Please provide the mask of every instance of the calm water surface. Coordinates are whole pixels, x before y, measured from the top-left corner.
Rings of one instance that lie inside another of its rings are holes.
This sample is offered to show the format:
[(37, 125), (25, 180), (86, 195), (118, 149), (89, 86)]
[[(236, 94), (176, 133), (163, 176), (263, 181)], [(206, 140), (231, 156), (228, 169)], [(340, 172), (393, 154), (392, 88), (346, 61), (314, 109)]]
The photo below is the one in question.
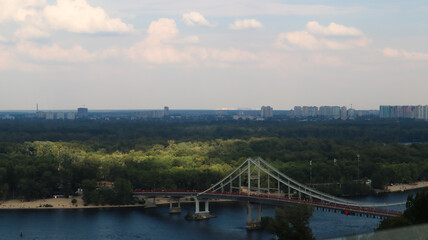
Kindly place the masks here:
[[(96, 209), (74, 210), (6, 210), (0, 211), (0, 239), (80, 239), (84, 240), (107, 239), (117, 240), (128, 239), (184, 239), (188, 240), (197, 239), (211, 240), (218, 239), (248, 239), (252, 240), (269, 239), (273, 235), (258, 231), (249, 232), (245, 230), (246, 212), (246, 205), (242, 203), (211, 203), (210, 210), (217, 218), (206, 221), (191, 222), (183, 220), (187, 211), (194, 212), (193, 205), (182, 205), (182, 215), (169, 215), (167, 207), (160, 207), (153, 209), (142, 209), (138, 208), (128, 209)], [(352, 234), (370, 232), (379, 225), (379, 219), (351, 216), (328, 212), (314, 211), (310, 224), (316, 239), (323, 239)], [(375, 197), (358, 198), (359, 201), (376, 202), (392, 202), (405, 201), (408, 194), (416, 191), (393, 193)], [(263, 216), (274, 216), (274, 207), (263, 206)], [(18, 237), (22, 231), (23, 238)]]

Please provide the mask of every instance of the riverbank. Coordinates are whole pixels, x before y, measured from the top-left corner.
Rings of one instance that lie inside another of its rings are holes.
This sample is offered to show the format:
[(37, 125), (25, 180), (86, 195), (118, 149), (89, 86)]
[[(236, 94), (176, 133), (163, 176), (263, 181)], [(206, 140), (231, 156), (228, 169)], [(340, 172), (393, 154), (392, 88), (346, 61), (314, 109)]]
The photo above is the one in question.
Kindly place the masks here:
[(390, 192), (395, 192), (408, 190), (415, 189), (424, 188), (428, 188), (428, 181), (419, 181), (421, 182), (417, 182), (409, 184), (397, 184), (390, 186), (387, 187), (387, 191)]
[(428, 181), (421, 181), (417, 182), (408, 184), (396, 184), (389, 186), (384, 190), (380, 189), (375, 189), (376, 193), (389, 192), (397, 192), (416, 189), (427, 188), (428, 188)]
[[(0, 202), (0, 209), (36, 209), (85, 209), (108, 208), (121, 208), (142, 207), (146, 207), (146, 204), (117, 205), (89, 205), (85, 206), (83, 200), (81, 196), (77, 196), (72, 198), (52, 198), (35, 200), (31, 201), (17, 200), (9, 200)], [(156, 199), (156, 205), (170, 205), (170, 198), (160, 197)], [(185, 197), (180, 199), (180, 203), (192, 203), (195, 201), (189, 197)], [(233, 200), (221, 199), (217, 200), (212, 200), (209, 202), (229, 202)], [(176, 200), (174, 200), (172, 204), (177, 205)], [(72, 199), (77, 200), (73, 205)], [(148, 199), (148, 201), (152, 201), (152, 199)]]
[[(17, 200), (10, 200), (4, 201), (0, 203), (0, 210), (3, 209), (81, 209), (102, 208), (111, 208), (140, 207), (144, 207), (144, 204), (122, 205), (98, 205), (100, 206), (93, 205), (89, 205), (85, 206), (81, 196), (70, 198), (52, 198), (35, 200), (31, 201)], [(72, 199), (76, 199), (76, 203), (72, 204)]]

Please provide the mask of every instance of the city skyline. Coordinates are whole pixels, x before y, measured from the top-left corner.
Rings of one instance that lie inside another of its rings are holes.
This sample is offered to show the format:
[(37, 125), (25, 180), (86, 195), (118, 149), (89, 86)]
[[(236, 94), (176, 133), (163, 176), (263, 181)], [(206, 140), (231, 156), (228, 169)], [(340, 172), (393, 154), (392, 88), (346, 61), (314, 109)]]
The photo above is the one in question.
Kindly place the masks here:
[(357, 109), (378, 109), (380, 105), (424, 105), (428, 103), (426, 77), (428, 73), (428, 31), (428, 4), (415, 0), (403, 2), (380, 1), (365, 3), (358, 1), (280, 1), (272, 0), (261, 2), (252, 0), (242, 1), (162, 1), (64, 0), (0, 0), (0, 110), (32, 110), (38, 102), (42, 109), (72, 109), (85, 105), (91, 109), (156, 109), (166, 105), (174, 109), (258, 109), (266, 104), (277, 110), (289, 110), (296, 106), (352, 106)]
[[(377, 108), (372, 109), (368, 109), (356, 108), (352, 103), (348, 106), (335, 104), (331, 105), (317, 105), (314, 104), (310, 105), (295, 105), (288, 109), (284, 108), (273, 108), (268, 105), (264, 106), (260, 105), (259, 107), (253, 108), (244, 107), (228, 108), (193, 108), (175, 108), (171, 110), (191, 110), (228, 111), (259, 111), (266, 107), (271, 108), (271, 111), (301, 111), (306, 108), (306, 111), (313, 112), (323, 111), (322, 108), (335, 108), (340, 109), (344, 108), (348, 110), (378, 111), (382, 111), (382, 107), (423, 107), (428, 106), (427, 104), (403, 105), (404, 104), (392, 105), (378, 105)], [(136, 108), (122, 109), (104, 108), (106, 109), (89, 108), (85, 105), (78, 106), (74, 108), (64, 108), (52, 109), (40, 107), (37, 103), (34, 109), (0, 109), (0, 112), (16, 111), (19, 112), (40, 112), (63, 111), (73, 111), (77, 112), (81, 108), (89, 109), (91, 111), (150, 111), (165, 110), (165, 108), (169, 110), (169, 106), (156, 106), (152, 108)], [(309, 113), (309, 115), (313, 115), (316, 113)]]

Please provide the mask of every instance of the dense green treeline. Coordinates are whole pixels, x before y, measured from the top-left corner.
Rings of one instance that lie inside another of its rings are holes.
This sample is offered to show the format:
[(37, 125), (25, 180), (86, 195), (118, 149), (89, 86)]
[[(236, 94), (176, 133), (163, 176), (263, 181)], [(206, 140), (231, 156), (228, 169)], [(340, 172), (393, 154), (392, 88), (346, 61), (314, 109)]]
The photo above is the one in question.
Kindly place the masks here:
[[(145, 145), (141, 150), (119, 151), (110, 152), (101, 147), (96, 149), (85, 142), (59, 142), (39, 141), (20, 143), (0, 143), (0, 198), (23, 197), (27, 199), (48, 197), (55, 193), (72, 194), (79, 188), (83, 188), (88, 181), (115, 181), (122, 179), (129, 182), (134, 189), (205, 189), (226, 175), (248, 157), (260, 156), (270, 162), (280, 170), (303, 183), (339, 183), (349, 190), (351, 186), (358, 190), (359, 186), (352, 186), (353, 181), (357, 179), (358, 165), (356, 154), (360, 154), (360, 179), (372, 179), (374, 186), (382, 188), (390, 182), (409, 182), (428, 179), (428, 144), (417, 143), (406, 145), (394, 143), (389, 144), (364, 140), (347, 141), (338, 139), (310, 138), (251, 137), (247, 139), (218, 139), (206, 141), (192, 141), (182, 142), (169, 140), (164, 144)], [(312, 161), (312, 179), (310, 179), (309, 161)], [(96, 202), (103, 196), (97, 195), (92, 202)], [(102, 193), (113, 194), (110, 199), (115, 199), (115, 193)], [(338, 194), (347, 192), (336, 192), (333, 188), (332, 192)]]
[(95, 150), (101, 148), (109, 152), (119, 151), (144, 150), (155, 144), (166, 145), (169, 140), (174, 140), (179, 142), (196, 141), (210, 141), (216, 139), (248, 139), (252, 137), (295, 138), (315, 138), (332, 139), (346, 141), (370, 141), (386, 143), (402, 142), (428, 142), (428, 124), (422, 121), (406, 120), (396, 121), (380, 120), (364, 121), (366, 120), (346, 121), (302, 122), (291, 120), (283, 122), (265, 121), (260, 122), (252, 121), (203, 121), (199, 122), (137, 121), (114, 121), (110, 122), (96, 121), (48, 121), (26, 120), (18, 120), (14, 121), (0, 121), (0, 142), (9, 142), (22, 143), (28, 141), (63, 141), (68, 142), (72, 141), (83, 142)]
[(83, 198), (85, 204), (89, 204), (102, 205), (106, 204), (115, 205), (132, 204), (133, 202), (132, 191), (131, 193), (132, 187), (130, 181), (122, 178), (117, 178), (114, 182), (114, 186), (110, 188), (105, 188), (107, 187), (101, 188), (97, 187), (97, 183), (96, 180), (84, 180), (81, 185), (84, 193)]

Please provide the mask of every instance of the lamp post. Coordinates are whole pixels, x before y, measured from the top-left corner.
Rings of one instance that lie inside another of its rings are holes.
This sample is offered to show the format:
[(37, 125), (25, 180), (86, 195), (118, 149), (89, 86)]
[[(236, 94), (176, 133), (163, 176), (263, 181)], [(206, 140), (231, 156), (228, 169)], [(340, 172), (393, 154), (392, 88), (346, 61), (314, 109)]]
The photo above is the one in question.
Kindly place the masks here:
[(361, 155), (357, 154), (357, 160), (358, 158), (357, 163), (358, 168), (357, 175), (357, 180), (359, 180), (360, 179), (359, 174), (359, 163), (360, 159), (359, 161), (360, 156)]

